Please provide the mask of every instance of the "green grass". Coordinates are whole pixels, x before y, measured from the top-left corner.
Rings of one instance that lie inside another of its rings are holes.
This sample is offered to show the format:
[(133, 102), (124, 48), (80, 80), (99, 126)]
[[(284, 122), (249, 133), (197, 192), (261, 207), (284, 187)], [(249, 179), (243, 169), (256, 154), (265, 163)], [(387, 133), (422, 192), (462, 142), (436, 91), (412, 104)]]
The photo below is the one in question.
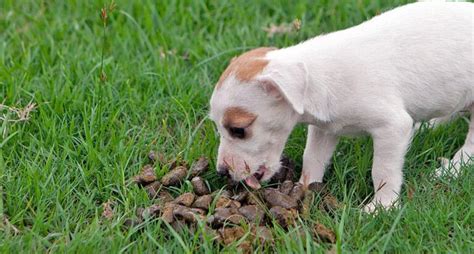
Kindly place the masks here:
[[(124, 1), (117, 1), (118, 8), (110, 17), (105, 55), (105, 70), (109, 79), (103, 84), (99, 78), (102, 43), (102, 28), (99, 16), (103, 1), (25, 1), (3, 0), (0, 12), (0, 103), (21, 108), (32, 101), (38, 105), (28, 121), (15, 123), (0, 120), (0, 211), (20, 232), (16, 235), (11, 226), (0, 223), (0, 252), (157, 252), (235, 252), (236, 246), (220, 247), (207, 238), (200, 240), (199, 232), (174, 234), (157, 220), (125, 231), (121, 226), (123, 220), (131, 216), (137, 207), (151, 204), (144, 191), (130, 184), (128, 180), (147, 162), (146, 153), (153, 149), (191, 161), (202, 155), (215, 158), (218, 141), (214, 126), (207, 118), (209, 98), (215, 83), (231, 57), (248, 49), (262, 45), (284, 47), (314, 36), (355, 25), (380, 12), (411, 1), (402, 0), (314, 1), (259, 1), (253, 4), (247, 1)], [(309, 227), (313, 221), (319, 221), (336, 230), (338, 235), (337, 249), (343, 252), (382, 252), (399, 253), (422, 252), (445, 252), (468, 253), (474, 251), (474, 203), (473, 170), (469, 167), (459, 179), (433, 179), (430, 175), (438, 165), (436, 157), (451, 157), (463, 142), (467, 128), (467, 121), (461, 119), (434, 130), (424, 130), (417, 134), (407, 156), (405, 171), (406, 179), (400, 209), (381, 213), (375, 217), (362, 213), (359, 207), (372, 192), (370, 173), (372, 148), (370, 138), (344, 139), (338, 147), (332, 166), (325, 179), (330, 189), (344, 204), (344, 208), (332, 214), (314, 211), (310, 220), (300, 223)], [(322, 252), (332, 247), (298, 236), (293, 229), (287, 232), (277, 227), (274, 231), (275, 243), (273, 248), (255, 245), (258, 251), (275, 252)], [(272, 23), (290, 22), (297, 17), (302, 20), (301, 32), (269, 37), (261, 29)], [(306, 130), (300, 125), (291, 136), (286, 151), (300, 166)], [(115, 202), (115, 217), (110, 223), (101, 219), (102, 203), (110, 199)], [(214, 187), (222, 187), (223, 183), (212, 170), (207, 175)], [(163, 174), (166, 169), (156, 168), (158, 174)], [(176, 194), (189, 188), (186, 183)], [(11, 120), (16, 115), (7, 114)]]

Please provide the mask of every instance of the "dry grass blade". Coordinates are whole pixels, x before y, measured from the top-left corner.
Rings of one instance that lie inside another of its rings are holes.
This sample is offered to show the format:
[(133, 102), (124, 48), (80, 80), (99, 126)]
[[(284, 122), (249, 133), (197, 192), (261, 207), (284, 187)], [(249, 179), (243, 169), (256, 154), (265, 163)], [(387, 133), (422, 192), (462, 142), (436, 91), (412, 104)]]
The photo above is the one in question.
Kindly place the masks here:
[(272, 37), (277, 34), (287, 34), (292, 32), (299, 31), (301, 28), (301, 22), (299, 19), (295, 19), (292, 23), (283, 23), (278, 25), (273, 23), (268, 27), (262, 29), (267, 33), (267, 36), (271, 38)]
[(103, 208), (102, 217), (106, 219), (107, 220), (111, 220), (113, 218), (114, 214), (112, 207), (113, 202), (110, 200), (108, 200), (108, 201), (102, 204)]
[[(30, 102), (23, 108), (19, 108), (3, 105), (5, 104), (0, 104), (0, 112), (5, 110), (8, 111), (1, 116), (0, 115), (0, 120), (4, 121), (13, 122), (18, 122), (27, 121), (30, 119), (30, 115), (32, 111), (33, 111), (37, 108), (37, 104), (35, 103)], [(16, 114), (16, 119), (9, 119), (7, 116), (8, 113), (12, 113)]]
[(2, 221), (2, 225), (0, 225), (0, 228), (5, 228), (7, 230), (12, 230), (15, 235), (18, 235), (20, 232), (20, 230), (12, 224), (9, 220), (7, 216), (4, 215), (0, 217), (3, 217)]

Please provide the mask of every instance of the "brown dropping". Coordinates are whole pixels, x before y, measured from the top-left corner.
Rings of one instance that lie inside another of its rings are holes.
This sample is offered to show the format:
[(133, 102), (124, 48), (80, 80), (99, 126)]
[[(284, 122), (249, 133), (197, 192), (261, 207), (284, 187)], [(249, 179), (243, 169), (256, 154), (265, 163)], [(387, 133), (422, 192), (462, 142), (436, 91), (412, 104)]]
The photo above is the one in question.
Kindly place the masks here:
[(232, 200), (229, 198), (223, 196), (219, 196), (216, 203), (215, 207), (218, 208), (224, 208), (228, 206)]
[(263, 203), (262, 199), (261, 201), (261, 197), (262, 195), (260, 191), (258, 192), (249, 192), (246, 200), (247, 204), (252, 205), (262, 205)]
[(334, 232), (322, 224), (318, 223), (316, 223), (316, 224), (313, 231), (316, 238), (317, 238), (324, 242), (331, 243), (335, 243), (336, 241), (336, 236)]
[(247, 206), (243, 206), (238, 209), (239, 213), (243, 215), (247, 220), (254, 223), (257, 222), (261, 221), (264, 217), (265, 215), (264, 211), (255, 205), (245, 205)]
[(166, 203), (170, 202), (174, 200), (174, 197), (168, 192), (164, 190), (161, 190), (158, 194), (158, 198), (161, 203)]
[(288, 157), (284, 156), (280, 159), (281, 166), (278, 172), (270, 179), (270, 183), (281, 183), (287, 180), (292, 182), (295, 174), (294, 171), (295, 165)]
[(336, 254), (338, 253), (337, 248), (337, 247), (334, 243), (329, 250), (327, 250), (325, 254)]
[(201, 157), (192, 165), (190, 170), (191, 172), (191, 176), (194, 177), (199, 175), (206, 171), (209, 167), (209, 162), (207, 158), (203, 157)]
[(242, 203), (243, 201), (244, 203), (247, 198), (249, 194), (247, 191), (243, 191), (239, 192), (233, 195), (231, 198), (232, 199), (241, 203)]
[(288, 180), (293, 181), (295, 168), (295, 164), (289, 157), (285, 156), (283, 156), (280, 161), (281, 162), (281, 166), (286, 169), (285, 179)]
[(296, 208), (298, 204), (297, 205), (297, 201), (289, 196), (284, 194), (280, 192), (276, 189), (265, 189), (264, 192), (264, 198), (267, 203), (270, 204), (271, 207), (278, 206), (282, 207), (286, 209)]
[(240, 240), (245, 234), (245, 232), (243, 228), (241, 227), (230, 227), (226, 228), (222, 228), (218, 230), (220, 237), (221, 242), (225, 245), (229, 245)]
[(200, 236), (200, 239), (204, 241), (204, 240), (208, 239), (212, 240), (216, 240), (220, 237), (218, 232), (210, 227), (206, 225), (204, 225), (203, 229), (203, 233), (207, 236), (209, 237), (207, 238), (205, 238), (202, 233)]
[(292, 199), (300, 201), (303, 197), (305, 192), (302, 184), (298, 183), (296, 184), (295, 184), (289, 195)]
[(173, 186), (177, 185), (183, 181), (186, 177), (188, 172), (185, 166), (179, 166), (169, 171), (166, 175), (165, 174), (161, 180), (163, 185), (166, 186)]
[(184, 220), (176, 220), (174, 221), (170, 224), (173, 229), (174, 230), (179, 233), (183, 232), (187, 227), (187, 226)]
[(197, 176), (197, 177), (192, 178), (191, 182), (195, 193), (200, 196), (209, 194), (210, 192), (210, 191), (205, 182), (202, 178)]
[(217, 228), (219, 226), (215, 217), (215, 215), (209, 215), (206, 219), (207, 225), (209, 225), (213, 227), (213, 228)]
[(302, 240), (303, 244), (306, 244), (307, 242), (307, 233), (304, 227), (298, 226), (296, 229), (295, 235), (296, 235)]
[(188, 207), (190, 207), (193, 203), (195, 199), (195, 194), (191, 193), (187, 192), (189, 193), (185, 193), (179, 196), (175, 199), (175, 203), (181, 205)]
[(323, 193), (325, 191), (325, 187), (323, 183), (318, 182), (314, 182), (310, 184), (309, 184), (307, 188), (308, 188), (308, 190), (313, 192), (316, 193)]
[(143, 214), (145, 210), (146, 209), (142, 207), (138, 207), (136, 210), (136, 214), (139, 219), (142, 220), (143, 218)]
[(155, 181), (156, 181), (157, 177), (156, 176), (155, 171), (152, 165), (148, 164), (141, 169), (141, 170), (140, 174), (134, 177), (134, 180), (137, 184), (142, 185), (146, 185)]
[(266, 243), (272, 243), (273, 241), (273, 237), (272, 232), (269, 228), (262, 226), (252, 227), (252, 235), (256, 237), (262, 245)]
[(281, 183), (285, 181), (286, 180), (286, 176), (287, 170), (285, 167), (280, 167), (279, 171), (274, 174), (270, 180), (270, 183)]
[(286, 174), (285, 176), (285, 180), (293, 181), (295, 174), (294, 168), (287, 168)]
[(239, 213), (237, 209), (233, 208), (216, 208), (214, 214), (208, 218), (208, 223), (213, 226), (216, 227), (216, 226), (220, 226), (226, 223), (239, 224), (243, 222), (245, 222), (245, 218)]
[(228, 177), (226, 181), (226, 188), (227, 190), (231, 190), (239, 186), (239, 182), (234, 181), (232, 178)]
[(230, 191), (228, 190), (217, 190), (219, 191), (214, 191), (211, 195), (215, 196), (216, 198), (216, 196), (230, 198), (232, 195)]
[(270, 215), (271, 213), (273, 219), (277, 221), (282, 227), (286, 228), (290, 225), (294, 224), (296, 218), (297, 212), (293, 210), (286, 209), (280, 206), (275, 206), (270, 209)]
[(197, 221), (198, 217), (200, 219), (204, 219), (202, 210), (198, 209), (194, 209), (184, 206), (180, 205), (176, 205), (173, 210), (173, 214), (176, 218), (183, 219), (187, 222), (193, 223)]
[(240, 202), (233, 200), (227, 197), (221, 196), (219, 197), (218, 198), (215, 207), (218, 208), (237, 208), (241, 207), (241, 206)]
[(163, 209), (160, 217), (164, 222), (171, 223), (174, 221), (174, 212), (173, 214), (176, 205), (171, 203), (166, 203)]
[(332, 195), (328, 193), (324, 196), (322, 201), (320, 204), (320, 209), (328, 211), (328, 212), (336, 210), (341, 208), (342, 206), (336, 198)]
[[(206, 210), (205, 209), (197, 208), (191, 208), (191, 211), (195, 213), (200, 215), (204, 215), (206, 214)], [(203, 220), (203, 217), (199, 217), (202, 218)]]
[(158, 195), (159, 190), (160, 190), (162, 185), (161, 184), (159, 181), (155, 181), (145, 186), (145, 189), (149, 198), (152, 199), (156, 198)]
[(186, 168), (187, 168), (187, 166), (186, 162), (182, 161), (182, 159), (178, 157), (179, 158), (172, 159), (174, 160), (166, 161), (165, 165), (167, 165), (169, 169), (173, 169), (177, 167), (182, 166)]
[(157, 163), (161, 165), (167, 164), (166, 163), (166, 156), (162, 153), (157, 152), (152, 150), (152, 151), (149, 152), (148, 155), (149, 160), (153, 163)]
[(148, 153), (148, 157), (151, 162), (155, 162), (157, 160), (158, 156), (157, 152), (156, 152), (152, 150)]
[(237, 249), (241, 251), (241, 253), (245, 254), (249, 254), (253, 253), (253, 250), (252, 245), (250, 241), (247, 240), (242, 242), (237, 246)]
[(196, 208), (205, 209), (203, 210), (208, 210), (210, 205), (211, 205), (213, 199), (211, 195), (206, 195), (198, 197), (197, 197), (192, 206), (192, 207)]
[(309, 219), (311, 213), (311, 207), (314, 202), (314, 193), (312, 192), (305, 192), (301, 207), (301, 214), (302, 218)]
[(140, 220), (136, 219), (129, 219), (131, 218), (124, 220), (123, 226), (128, 229), (129, 228), (135, 227), (139, 225), (141, 222)]
[(141, 214), (139, 214), (139, 218), (140, 216), (143, 218), (150, 218), (158, 217), (161, 211), (161, 206), (157, 204), (155, 204), (143, 209), (143, 210)]
[(293, 188), (293, 182), (289, 180), (285, 180), (280, 186), (280, 192), (286, 195), (289, 195), (291, 191)]

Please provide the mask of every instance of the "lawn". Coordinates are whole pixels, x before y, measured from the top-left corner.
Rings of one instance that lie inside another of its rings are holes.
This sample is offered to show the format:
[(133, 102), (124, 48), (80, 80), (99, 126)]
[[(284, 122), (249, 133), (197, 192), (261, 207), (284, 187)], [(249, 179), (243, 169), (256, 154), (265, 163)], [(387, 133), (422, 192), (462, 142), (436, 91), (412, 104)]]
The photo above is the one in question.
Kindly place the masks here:
[[(207, 117), (209, 99), (218, 77), (232, 57), (254, 47), (267, 46), (285, 47), (317, 35), (356, 25), (381, 12), (412, 1), (353, 0), (289, 1), (186, 1), (182, 0), (154, 1), (117, 1), (115, 11), (108, 13), (105, 42), (100, 14), (104, 1), (28, 1), (2, 0), (0, 12), (0, 103), (11, 107), (0, 109), (0, 162), (0, 253), (32, 252), (78, 252), (82, 253), (151, 252), (169, 253), (194, 252), (235, 252), (237, 244), (223, 247), (200, 235), (201, 231), (174, 233), (158, 219), (129, 229), (122, 228), (123, 221), (135, 214), (135, 208), (152, 204), (144, 191), (128, 181), (147, 161), (146, 154), (151, 150), (163, 151), (171, 158), (178, 157), (191, 162), (203, 155), (209, 157), (213, 168), (219, 140), (213, 124)], [(339, 145), (325, 181), (331, 191), (345, 206), (331, 214), (319, 211), (316, 203), (311, 218), (288, 230), (274, 227), (274, 246), (254, 246), (258, 252), (322, 252), (334, 248), (344, 253), (351, 252), (429, 253), (438, 252), (472, 253), (474, 249), (474, 167), (466, 168), (459, 179), (434, 179), (431, 174), (438, 165), (437, 157), (451, 157), (463, 143), (467, 129), (467, 120), (462, 118), (433, 130), (423, 129), (416, 134), (405, 164), (405, 181), (400, 209), (379, 213), (376, 217), (361, 212), (360, 207), (372, 194), (370, 175), (372, 144), (369, 138), (345, 139)], [(317, 220), (337, 232), (337, 244), (333, 246), (312, 241), (308, 228)], [(300, 125), (292, 135), (285, 152), (301, 166), (306, 129)], [(291, 23), (295, 19), (301, 20), (301, 30), (268, 36), (263, 29), (273, 24)], [(108, 222), (101, 217), (103, 202), (114, 201), (114, 218)], [(222, 187), (224, 183), (212, 170), (205, 175), (214, 188)], [(14, 111), (24, 109), (31, 102), (30, 115), (24, 110), (21, 119)], [(189, 189), (189, 184), (185, 183), (182, 188), (173, 190), (177, 194)], [(300, 237), (298, 226), (307, 231), (306, 237)], [(157, 174), (162, 175), (168, 169), (156, 167)], [(102, 62), (107, 78), (101, 77)]]

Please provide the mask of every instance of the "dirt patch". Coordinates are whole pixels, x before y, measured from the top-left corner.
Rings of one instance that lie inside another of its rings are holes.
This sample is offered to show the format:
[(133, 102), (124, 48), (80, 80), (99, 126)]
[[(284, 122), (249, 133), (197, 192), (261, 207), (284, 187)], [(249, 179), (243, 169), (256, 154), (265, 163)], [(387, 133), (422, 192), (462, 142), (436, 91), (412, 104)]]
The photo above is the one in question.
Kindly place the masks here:
[(317, 238), (324, 242), (333, 243), (337, 242), (336, 241), (336, 236), (334, 232), (322, 224), (317, 222), (314, 228), (314, 233)]

